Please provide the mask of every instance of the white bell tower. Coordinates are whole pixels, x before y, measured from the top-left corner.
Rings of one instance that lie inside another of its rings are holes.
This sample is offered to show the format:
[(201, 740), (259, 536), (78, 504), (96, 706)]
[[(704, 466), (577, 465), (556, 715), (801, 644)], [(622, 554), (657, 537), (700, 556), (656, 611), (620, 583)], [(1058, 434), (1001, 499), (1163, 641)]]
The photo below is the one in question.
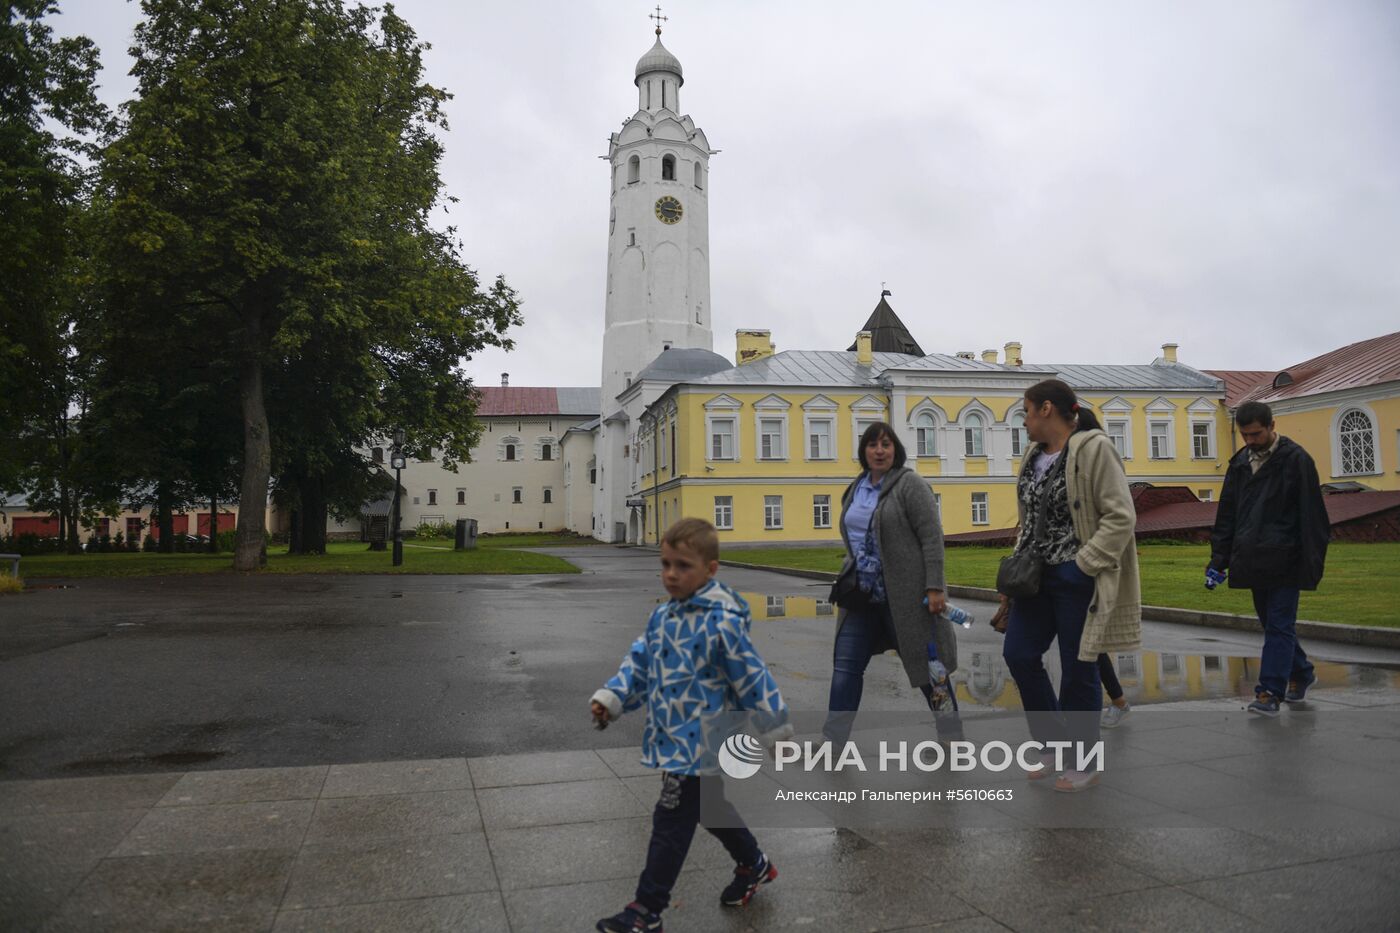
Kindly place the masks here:
[(688, 115), (681, 115), (678, 97), (684, 79), (680, 62), (662, 45), (659, 8), (655, 44), (637, 63), (634, 82), (638, 89), (638, 110), (610, 140), (611, 195), (607, 261), (607, 285), (601, 385), (604, 417), (632, 377), (669, 347), (712, 349), (708, 234), (709, 142)]

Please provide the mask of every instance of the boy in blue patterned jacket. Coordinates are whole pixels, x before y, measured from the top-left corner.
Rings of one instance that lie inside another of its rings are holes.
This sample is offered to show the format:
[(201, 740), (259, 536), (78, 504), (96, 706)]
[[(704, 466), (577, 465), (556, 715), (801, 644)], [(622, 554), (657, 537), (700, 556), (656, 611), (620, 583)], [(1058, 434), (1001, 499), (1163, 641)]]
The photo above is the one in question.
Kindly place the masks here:
[[(767, 744), (792, 734), (787, 708), (771, 674), (749, 639), (750, 615), (746, 601), (714, 578), (718, 570), (719, 541), (715, 527), (702, 519), (682, 519), (665, 532), (661, 546), (662, 581), (671, 599), (656, 609), (617, 672), (591, 699), (591, 712), (600, 729), (624, 711), (647, 707), (642, 764), (663, 771), (661, 796), (655, 808), (647, 860), (632, 902), (620, 914), (598, 921), (596, 930), (611, 933), (661, 933), (661, 918), (700, 820), (702, 787), (721, 780), (715, 756), (707, 744), (708, 727), (728, 710), (751, 710), (764, 714)], [(777, 871), (722, 794), (707, 790), (710, 807), (718, 800), (726, 809), (715, 822), (729, 828), (707, 827), (737, 862), (733, 879), (721, 895), (722, 905), (745, 906), (760, 886), (777, 878)]]

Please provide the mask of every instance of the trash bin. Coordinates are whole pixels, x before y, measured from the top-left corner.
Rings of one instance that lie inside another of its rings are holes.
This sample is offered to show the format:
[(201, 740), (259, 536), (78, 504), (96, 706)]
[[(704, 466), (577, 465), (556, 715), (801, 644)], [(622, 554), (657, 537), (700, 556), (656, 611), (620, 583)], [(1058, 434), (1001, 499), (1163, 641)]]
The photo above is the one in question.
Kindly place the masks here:
[(473, 549), (477, 546), (478, 524), (477, 519), (457, 519), (455, 529), (455, 550)]

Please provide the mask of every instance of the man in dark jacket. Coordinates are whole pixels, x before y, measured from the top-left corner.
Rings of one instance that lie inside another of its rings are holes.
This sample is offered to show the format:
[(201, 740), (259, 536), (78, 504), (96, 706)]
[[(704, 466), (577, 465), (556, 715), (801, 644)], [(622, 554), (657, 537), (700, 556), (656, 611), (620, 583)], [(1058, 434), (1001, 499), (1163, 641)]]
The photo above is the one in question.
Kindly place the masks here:
[(1278, 715), (1280, 701), (1300, 702), (1316, 677), (1295, 632), (1300, 590), (1315, 590), (1323, 575), (1330, 525), (1313, 460), (1301, 446), (1276, 433), (1271, 408), (1260, 402), (1247, 402), (1238, 408), (1235, 419), (1246, 446), (1233, 457), (1226, 473), (1211, 539), (1212, 554), (1208, 570), (1228, 573), (1231, 588), (1251, 588), (1255, 607), (1265, 634), (1260, 679), (1250, 711), (1267, 716)]

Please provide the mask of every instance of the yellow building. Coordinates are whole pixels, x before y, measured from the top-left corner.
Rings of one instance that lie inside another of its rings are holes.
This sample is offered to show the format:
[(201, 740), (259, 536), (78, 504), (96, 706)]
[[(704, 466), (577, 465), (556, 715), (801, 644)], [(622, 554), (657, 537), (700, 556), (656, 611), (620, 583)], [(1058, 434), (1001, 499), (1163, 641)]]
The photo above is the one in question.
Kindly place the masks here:
[(996, 352), (924, 355), (883, 299), (849, 351), (776, 351), (766, 330), (738, 331), (735, 367), (671, 386), (644, 410), (635, 433), (635, 500), (644, 517), (643, 542), (654, 542), (659, 531), (684, 515), (713, 520), (726, 544), (767, 545), (837, 542), (841, 493), (859, 471), (855, 443), (867, 425), (884, 419), (893, 425), (908, 453), (908, 463), (927, 479), (939, 502), (945, 534), (1015, 526), (1015, 477), (1026, 439), (1020, 406), (1025, 389), (1045, 378), (1064, 378), (1097, 413), (1120, 450), (1132, 482), (1186, 486), (1203, 499), (1217, 495), (1231, 449), (1224, 381), (1178, 362), (1175, 344), (1164, 345), (1162, 357), (1143, 365), (1024, 364), (1019, 343), (1006, 343), (1004, 359)]
[(1278, 430), (1311, 452), (1323, 484), (1348, 484), (1376, 490), (1400, 490), (1400, 332), (1348, 345), (1275, 373), (1214, 372), (1233, 388), (1228, 401), (1232, 409), (1245, 401), (1262, 401), (1272, 408)]

